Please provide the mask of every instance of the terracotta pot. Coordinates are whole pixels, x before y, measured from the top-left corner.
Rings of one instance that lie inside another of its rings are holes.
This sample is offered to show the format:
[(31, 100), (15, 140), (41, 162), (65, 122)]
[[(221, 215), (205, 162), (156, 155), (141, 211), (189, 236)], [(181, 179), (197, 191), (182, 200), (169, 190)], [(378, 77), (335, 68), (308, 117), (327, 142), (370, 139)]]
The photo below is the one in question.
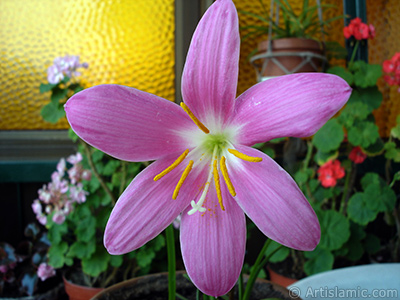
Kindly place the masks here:
[[(289, 73), (308, 72), (315, 72), (320, 69), (323, 61), (324, 61), (323, 50), (321, 46), (317, 41), (309, 39), (293, 38), (283, 38), (283, 39), (272, 40), (272, 53), (273, 57), (260, 58), (257, 63), (261, 70), (265, 67), (264, 73), (260, 74), (264, 77), (277, 76), (288, 74), (279, 64), (281, 64)], [(268, 49), (268, 41), (266, 40), (258, 44), (258, 57), (264, 57)]]
[(267, 265), (267, 269), (269, 273), (271, 282), (278, 284), (284, 287), (287, 287), (292, 284), (298, 281), (298, 279), (287, 277), (278, 273), (273, 270), (268, 266)]
[(100, 292), (104, 290), (104, 288), (97, 288), (84, 286), (72, 283), (72, 282), (63, 277), (64, 282), (65, 290), (70, 300), (89, 300), (94, 296)]
[[(91, 299), (94, 300), (128, 300), (132, 299), (151, 300), (161, 300), (168, 299), (168, 273), (160, 273), (136, 278), (119, 283), (106, 289)], [(292, 300), (295, 298), (291, 298), (288, 290), (278, 285), (272, 283), (266, 280), (257, 280), (252, 291), (251, 299), (277, 298), (282, 299)], [(190, 300), (195, 299), (197, 290), (193, 284), (185, 276), (185, 272), (179, 271), (176, 275), (176, 289), (179, 294)], [(237, 299), (237, 286), (234, 290), (235, 299)], [(245, 276), (244, 280), (246, 283), (247, 279)]]

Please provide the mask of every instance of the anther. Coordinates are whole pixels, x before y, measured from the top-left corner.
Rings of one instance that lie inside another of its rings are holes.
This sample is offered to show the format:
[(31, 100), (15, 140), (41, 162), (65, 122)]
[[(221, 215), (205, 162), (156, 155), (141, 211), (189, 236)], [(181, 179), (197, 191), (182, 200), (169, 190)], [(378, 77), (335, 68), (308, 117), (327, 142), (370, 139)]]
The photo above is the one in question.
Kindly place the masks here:
[(189, 149), (186, 149), (184, 153), (183, 153), (168, 167), (160, 173), (159, 174), (155, 176), (153, 180), (156, 181), (158, 180), (170, 172), (175, 168), (185, 159), (189, 152)]
[(188, 106), (183, 102), (181, 102), (180, 105), (183, 109), (189, 116), (192, 120), (201, 130), (207, 134), (210, 132), (208, 128), (202, 123), (198, 120), (196, 116), (192, 113)]
[(214, 181), (216, 189), (218, 200), (220, 206), (223, 211), (225, 211), (225, 209), (223, 205), (222, 198), (220, 183), (220, 182), (217, 165), (217, 160), (214, 160), (213, 165), (213, 173)]
[(249, 156), (238, 151), (234, 149), (228, 149), (228, 153), (229, 152), (235, 156), (243, 160), (251, 162), (261, 162), (262, 160), (263, 159), (259, 157), (255, 157)]
[(230, 179), (226, 165), (226, 160), (224, 156), (222, 156), (220, 162), (220, 166), (222, 174), (224, 178), (226, 184), (231, 195), (234, 197), (236, 196), (236, 193), (233, 185)]
[(190, 160), (188, 165), (185, 169), (178, 183), (175, 188), (174, 192), (173, 193), (172, 199), (176, 200), (176, 199), (181, 188), (183, 183), (189, 174), (189, 173), (191, 170), (194, 162), (192, 161), (194, 160)]

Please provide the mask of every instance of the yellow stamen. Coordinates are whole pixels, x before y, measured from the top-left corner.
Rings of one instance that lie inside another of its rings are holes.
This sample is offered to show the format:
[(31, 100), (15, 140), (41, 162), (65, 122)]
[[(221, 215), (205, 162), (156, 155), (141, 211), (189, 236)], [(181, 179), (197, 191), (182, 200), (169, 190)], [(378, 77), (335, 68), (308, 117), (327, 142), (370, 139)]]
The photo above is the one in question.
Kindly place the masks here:
[(217, 160), (214, 160), (213, 165), (213, 174), (216, 190), (219, 204), (222, 210), (225, 211), (225, 209), (223, 205), (222, 198), (220, 183), (219, 175), (217, 167)]
[(189, 174), (189, 173), (191, 170), (194, 162), (192, 161), (194, 160), (190, 160), (188, 165), (185, 169), (178, 183), (175, 188), (174, 192), (173, 193), (172, 199), (176, 200), (176, 199), (181, 188), (183, 183)]
[(261, 162), (262, 160), (263, 159), (259, 157), (255, 157), (249, 156), (238, 151), (234, 149), (228, 149), (228, 153), (229, 152), (235, 156), (243, 160), (251, 162)]
[(181, 102), (180, 105), (183, 109), (189, 116), (193, 121), (201, 130), (207, 134), (210, 132), (208, 128), (196, 118), (196, 116), (192, 113), (187, 105), (183, 102)]
[(222, 155), (220, 162), (220, 166), (222, 174), (224, 178), (226, 184), (231, 195), (234, 197), (236, 196), (236, 193), (232, 183), (229, 177), (225, 161), (226, 161), (225, 157), (223, 156)]
[(160, 173), (159, 174), (155, 176), (153, 180), (156, 181), (163, 177), (165, 175), (172, 171), (175, 168), (185, 159), (189, 152), (189, 149), (186, 149), (184, 153), (177, 158), (172, 164)]

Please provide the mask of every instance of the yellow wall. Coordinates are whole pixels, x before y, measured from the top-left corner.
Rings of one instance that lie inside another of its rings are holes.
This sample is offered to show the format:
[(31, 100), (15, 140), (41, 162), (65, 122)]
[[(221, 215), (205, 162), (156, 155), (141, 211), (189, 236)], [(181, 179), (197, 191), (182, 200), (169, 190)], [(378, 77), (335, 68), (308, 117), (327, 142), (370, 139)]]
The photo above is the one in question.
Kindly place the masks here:
[(174, 100), (174, 66), (175, 56), (174, 32), (175, 28), (174, 9), (174, 0), (17, 0), (0, 0), (0, 130), (39, 129), (63, 129), (69, 127), (65, 119), (54, 126), (41, 120), (40, 108), (49, 101), (50, 93), (40, 94), (38, 88), (41, 82), (46, 83), (46, 71), (55, 57), (67, 55), (80, 55), (82, 62), (89, 62), (89, 69), (83, 69), (81, 79), (86, 87), (104, 83), (115, 83), (131, 86), (153, 93), (170, 100)]

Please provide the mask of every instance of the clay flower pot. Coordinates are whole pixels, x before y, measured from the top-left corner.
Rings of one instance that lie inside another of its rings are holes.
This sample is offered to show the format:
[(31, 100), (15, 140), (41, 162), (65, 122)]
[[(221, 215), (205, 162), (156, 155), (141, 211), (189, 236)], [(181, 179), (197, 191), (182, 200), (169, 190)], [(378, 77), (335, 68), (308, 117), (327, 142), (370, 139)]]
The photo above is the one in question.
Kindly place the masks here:
[(73, 283), (65, 278), (64, 276), (63, 278), (65, 290), (70, 300), (89, 300), (94, 296), (100, 292), (104, 290), (104, 288), (97, 288), (84, 286)]
[[(130, 299), (153, 300), (161, 300), (168, 299), (168, 273), (160, 273), (136, 278), (119, 283), (106, 289), (91, 299), (94, 300), (126, 300)], [(257, 280), (254, 286), (252, 294), (250, 299), (278, 298), (281, 299), (293, 300), (290, 295), (288, 290), (278, 285), (276, 285), (266, 280)], [(185, 277), (186, 273), (182, 271), (176, 272), (176, 289), (177, 293), (189, 299), (196, 299), (196, 294), (197, 290), (193, 284)], [(237, 286), (234, 289), (234, 299), (237, 299)], [(244, 277), (244, 282), (246, 282), (248, 278)]]
[(253, 57), (251, 61), (256, 67), (260, 69), (260, 75), (263, 77), (267, 77), (284, 75), (289, 73), (308, 72), (316, 72), (320, 70), (323, 63), (326, 59), (323, 53), (323, 49), (320, 43), (312, 39), (292, 38), (284, 38), (271, 41), (272, 51), (267, 53), (269, 41), (265, 40), (259, 43), (258, 48), (258, 54)]

